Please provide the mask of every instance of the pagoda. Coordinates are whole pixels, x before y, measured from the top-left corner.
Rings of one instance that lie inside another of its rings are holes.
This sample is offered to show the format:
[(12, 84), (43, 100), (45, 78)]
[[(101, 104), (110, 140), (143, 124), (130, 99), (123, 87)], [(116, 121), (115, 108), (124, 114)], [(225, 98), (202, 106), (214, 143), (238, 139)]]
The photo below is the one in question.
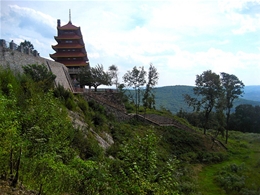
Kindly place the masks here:
[(85, 46), (81, 32), (80, 27), (74, 26), (71, 21), (71, 17), (69, 17), (69, 21), (66, 25), (62, 26), (61, 27), (60, 20), (59, 18), (57, 21), (57, 33), (58, 35), (54, 37), (58, 44), (51, 47), (55, 50), (55, 54), (50, 54), (50, 57), (57, 62), (64, 64), (68, 69), (70, 75), (72, 79), (76, 79), (81, 67), (84, 67), (89, 68), (89, 62), (86, 51)]

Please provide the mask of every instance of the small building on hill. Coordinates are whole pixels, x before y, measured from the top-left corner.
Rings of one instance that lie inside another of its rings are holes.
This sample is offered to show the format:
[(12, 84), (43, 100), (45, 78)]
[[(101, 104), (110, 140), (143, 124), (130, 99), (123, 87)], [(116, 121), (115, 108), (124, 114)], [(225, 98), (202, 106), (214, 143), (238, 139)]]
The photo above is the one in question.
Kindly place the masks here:
[(50, 57), (57, 62), (64, 64), (68, 69), (70, 75), (72, 79), (73, 79), (77, 78), (77, 74), (78, 74), (81, 67), (89, 68), (89, 62), (83, 39), (83, 36), (82, 36), (80, 27), (78, 27), (72, 24), (71, 19), (69, 19), (69, 21), (66, 25), (62, 26), (61, 27), (60, 19), (58, 19), (57, 22), (57, 36), (54, 36), (55, 40), (57, 41), (57, 45), (53, 45), (52, 47), (55, 51), (55, 53), (54, 54), (50, 54)]

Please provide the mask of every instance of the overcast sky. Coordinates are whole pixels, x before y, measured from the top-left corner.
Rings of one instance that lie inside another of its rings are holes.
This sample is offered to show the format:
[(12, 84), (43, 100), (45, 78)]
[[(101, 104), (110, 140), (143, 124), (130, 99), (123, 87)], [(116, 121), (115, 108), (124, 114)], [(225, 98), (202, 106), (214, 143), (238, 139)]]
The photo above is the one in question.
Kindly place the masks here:
[(159, 81), (158, 86), (181, 85), (194, 85), (196, 76), (207, 70), (211, 70), (216, 73), (224, 72), (235, 75), (247, 85), (260, 85), (260, 0), (195, 0), (147, 1), (143, 0), (129, 1), (123, 0), (119, 1), (54, 1), (50, 0), (40, 1), (25, 1), (1, 0), (1, 34), (0, 38), (9, 41), (13, 40), (18, 44), (25, 40), (29, 40), (43, 57), (50, 59), (49, 54), (55, 53), (51, 46), (57, 44), (54, 38), (57, 34), (57, 19), (61, 19), (61, 25), (67, 24), (69, 20), (69, 9), (71, 9), (71, 21), (76, 26), (80, 26), (91, 66), (102, 64), (106, 70), (112, 64), (118, 65), (121, 81), (124, 73), (134, 67), (144, 66), (147, 71), (151, 62), (159, 71)]

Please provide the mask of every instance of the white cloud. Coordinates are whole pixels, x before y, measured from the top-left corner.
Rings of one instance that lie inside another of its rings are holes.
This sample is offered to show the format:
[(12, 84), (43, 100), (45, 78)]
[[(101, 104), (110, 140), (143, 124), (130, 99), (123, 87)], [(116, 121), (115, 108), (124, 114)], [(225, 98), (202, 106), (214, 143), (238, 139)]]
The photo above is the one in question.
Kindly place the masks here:
[(260, 8), (260, 0), (235, 0), (237, 1), (229, 0), (224, 0), (220, 1), (219, 6), (222, 12), (225, 13), (227, 18), (232, 21), (234, 25), (236, 25), (235, 29), (231, 31), (235, 34), (243, 34), (249, 32), (255, 32), (255, 31), (260, 29), (260, 12), (259, 14)]
[[(81, 27), (81, 29), (91, 65), (94, 66), (98, 63), (103, 64), (105, 69), (112, 64), (117, 64), (122, 75), (135, 66), (143, 66), (147, 69), (151, 62), (157, 67), (160, 74), (159, 85), (185, 84), (190, 85), (194, 84), (195, 76), (209, 69), (217, 73), (226, 72), (234, 74), (251, 84), (260, 84), (256, 71), (260, 72), (259, 44), (260, 17), (254, 5), (260, 5), (259, 1), (239, 0), (232, 0), (214, 1), (197, 0), (167, 1), (111, 1), (80, 1), (76, 3), (69, 1), (17, 1), (5, 2), (5, 8), (1, 14), (2, 34), (5, 39), (13, 39), (19, 43), (22, 39), (30, 40), (38, 51), (45, 57), (54, 52), (50, 46), (57, 44), (53, 37), (57, 35), (56, 25), (57, 19), (61, 19), (62, 26), (68, 22), (68, 10), (71, 9), (73, 24)], [(251, 32), (249, 37), (247, 32)]]

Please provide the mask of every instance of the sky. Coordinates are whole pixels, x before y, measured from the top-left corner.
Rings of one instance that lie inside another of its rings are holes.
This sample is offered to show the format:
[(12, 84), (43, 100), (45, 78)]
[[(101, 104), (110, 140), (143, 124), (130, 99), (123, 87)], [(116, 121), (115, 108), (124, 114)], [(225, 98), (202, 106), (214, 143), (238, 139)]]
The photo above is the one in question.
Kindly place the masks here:
[(166, 1), (160, 0), (113, 0), (72, 1), (46, 0), (42, 1), (32, 0), (23, 1), (19, 0), (0, 0), (0, 39), (11, 40), (18, 44), (25, 40), (30, 41), (41, 56), (50, 59), (49, 54), (55, 53), (51, 46), (57, 44), (54, 38), (57, 34), (57, 19), (61, 19), (61, 26), (69, 23), (69, 10), (71, 10), (71, 21), (73, 25), (80, 27), (91, 67), (101, 63), (106, 71), (113, 63), (119, 70), (119, 81), (123, 82), (122, 77), (128, 70), (132, 70), (134, 66), (139, 67), (143, 66), (147, 71), (151, 63), (156, 67), (159, 74), (159, 80), (157, 86), (188, 85), (194, 86), (196, 77), (207, 70), (211, 70), (217, 74), (224, 72), (236, 75), (246, 85), (260, 85), (260, 0), (170, 0)]

